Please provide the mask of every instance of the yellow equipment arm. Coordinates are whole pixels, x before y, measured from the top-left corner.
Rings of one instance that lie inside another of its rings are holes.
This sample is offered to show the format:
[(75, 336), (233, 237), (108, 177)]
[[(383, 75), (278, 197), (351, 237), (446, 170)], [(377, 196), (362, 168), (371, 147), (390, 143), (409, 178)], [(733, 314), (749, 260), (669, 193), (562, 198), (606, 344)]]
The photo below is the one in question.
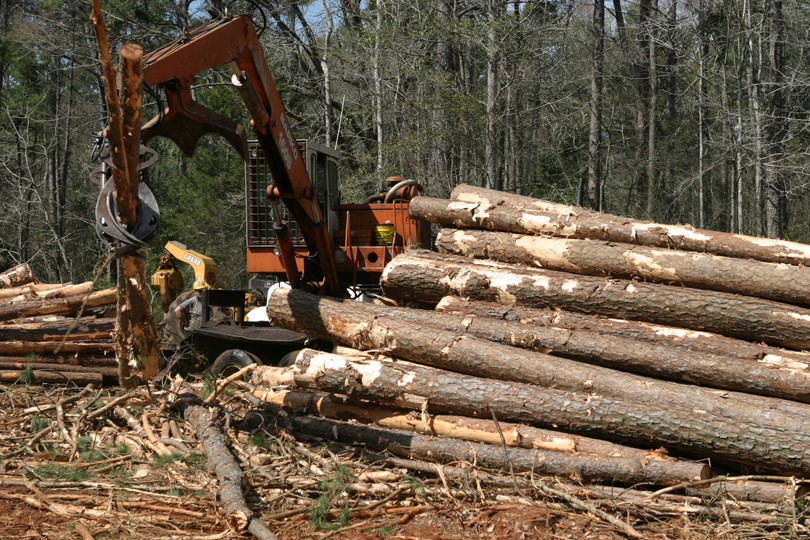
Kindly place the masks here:
[(175, 241), (169, 241), (164, 248), (178, 260), (188, 264), (193, 268), (195, 276), (194, 284), (192, 288), (196, 289), (201, 288), (211, 288), (217, 285), (218, 272), (216, 263), (210, 258), (196, 251), (189, 249), (184, 245)]

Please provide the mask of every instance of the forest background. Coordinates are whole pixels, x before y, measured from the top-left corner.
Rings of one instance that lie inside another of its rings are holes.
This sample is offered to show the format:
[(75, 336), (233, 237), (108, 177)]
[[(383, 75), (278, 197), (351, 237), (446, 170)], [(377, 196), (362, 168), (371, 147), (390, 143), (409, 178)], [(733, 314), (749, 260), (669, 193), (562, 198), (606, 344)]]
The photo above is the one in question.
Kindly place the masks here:
[[(341, 150), (342, 202), (359, 202), (382, 188), (385, 176), (396, 175), (417, 180), (430, 196), (444, 197), (459, 183), (476, 184), (654, 221), (810, 242), (810, 206), (808, 199), (810, 80), (810, 4), (802, 0), (665, 0), (611, 1), (393, 0), (231, 1), (104, 0), (102, 5), (114, 58), (122, 43), (139, 43), (147, 53), (220, 12), (251, 13), (297, 138), (310, 138)], [(97, 47), (89, 21), (91, 6), (86, 0), (0, 0), (0, 270), (27, 261), (44, 283), (89, 280), (104, 251), (92, 224), (98, 187), (90, 182), (92, 148), (106, 117)], [(148, 249), (147, 275), (154, 270), (166, 240), (177, 240), (217, 261), (223, 287), (246, 288), (244, 166), (237, 154), (221, 138), (205, 137), (192, 160), (163, 138), (149, 142), (162, 159), (150, 169), (152, 189), (161, 208), (161, 230)], [(248, 127), (249, 119), (230, 83), (230, 69), (225, 66), (199, 74), (194, 92), (198, 102)], [(144, 110), (145, 120), (156, 114), (153, 103)]]

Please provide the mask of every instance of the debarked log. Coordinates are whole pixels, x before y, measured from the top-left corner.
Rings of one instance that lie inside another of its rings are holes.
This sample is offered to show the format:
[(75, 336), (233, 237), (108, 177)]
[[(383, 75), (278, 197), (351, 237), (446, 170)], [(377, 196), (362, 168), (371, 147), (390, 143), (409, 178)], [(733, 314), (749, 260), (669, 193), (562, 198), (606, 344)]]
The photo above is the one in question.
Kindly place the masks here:
[(30, 267), (27, 263), (24, 263), (6, 270), (0, 273), (0, 289), (21, 286), (33, 282), (34, 280)]
[(0, 299), (6, 299), (21, 296), (35, 296), (41, 293), (64, 287), (64, 284), (36, 284), (32, 283), (30, 284), (6, 288), (0, 288)]
[(66, 298), (74, 296), (83, 296), (89, 294), (93, 289), (93, 282), (86, 282), (78, 285), (67, 285), (39, 292), (32, 290), (15, 297), (6, 298), (0, 299), (0, 305), (11, 302), (32, 301), (42, 301), (60, 298)]
[(474, 463), (484, 468), (509, 469), (509, 461), (516, 472), (532, 471), (537, 474), (567, 477), (580, 481), (599, 480), (631, 484), (642, 483), (665, 485), (674, 484), (680, 479), (687, 481), (710, 478), (711, 470), (706, 464), (676, 461), (661, 461), (638, 458), (593, 456), (541, 450), (531, 450), (520, 448), (509, 448), (505, 450), (500, 446), (423, 435), (326, 419), (294, 415), (290, 417), (294, 430), (347, 444), (361, 443), (375, 451), (385, 451), (398, 456), (416, 459), (456, 463), (461, 462)]
[[(498, 212), (503, 207), (514, 207), (518, 212), (498, 219), (498, 225), (517, 220), (525, 226), (524, 230), (506, 229), (515, 232), (540, 233), (551, 233), (574, 238), (586, 238), (709, 253), (738, 258), (810, 266), (810, 246), (801, 243), (707, 230), (696, 229), (689, 225), (667, 225), (588, 211), (578, 208), (467, 185), (459, 185), (452, 191), (451, 198), (462, 202), (473, 203), (474, 207), (461, 211), (473, 215), (478, 228), (499, 228), (490, 222), (486, 214)], [(457, 226), (462, 226), (461, 222), (453, 222)]]
[(77, 296), (39, 301), (22, 301), (0, 306), (0, 321), (44, 315), (55, 315), (73, 313), (84, 307), (91, 308), (116, 303), (116, 288), (111, 288), (104, 290), (93, 292), (86, 296)]
[(264, 401), (292, 413), (301, 414), (315, 414), (337, 420), (350, 420), (363, 423), (373, 423), (381, 427), (492, 444), (501, 444), (501, 433), (507, 446), (616, 457), (631, 457), (664, 460), (673, 460), (660, 450), (644, 450), (597, 439), (520, 424), (500, 422), (499, 431), (493, 421), (459, 416), (426, 414), (388, 407), (383, 405), (345, 397), (295, 390), (255, 390), (254, 395)]
[(647, 281), (721, 291), (796, 304), (810, 304), (810, 271), (804, 267), (675, 250), (653, 248), (613, 242), (533, 236), (499, 231), (446, 229), (441, 230), (435, 243), (440, 252), (477, 258), (490, 259), (577, 274), (597, 276), (606, 276)]
[(447, 295), (436, 305), (435, 310), (440, 312), (480, 316), (499, 319), (507, 322), (574, 330), (588, 330), (604, 334), (651, 342), (719, 356), (727, 356), (774, 365), (784, 369), (806, 370), (810, 364), (810, 354), (806, 352), (792, 351), (727, 337), (718, 334), (623, 319), (615, 319), (553, 308), (529, 308), (517, 305), (506, 306), (498, 303), (478, 301)]
[(272, 323), (280, 327), (365, 350), (384, 350), (387, 354), (422, 364), (475, 376), (518, 382), (598, 395), (614, 396), (640, 403), (649, 403), (659, 407), (673, 406), (693, 410), (709, 410), (730, 420), (783, 428), (790, 430), (802, 426), (810, 431), (810, 406), (802, 403), (744, 393), (724, 391), (654, 379), (532, 351), (526, 351), (507, 345), (487, 341), (468, 334), (462, 320), (461, 327), (453, 330), (444, 330), (442, 322), (446, 315), (429, 311), (387, 307), (351, 301), (342, 302), (289, 289), (277, 289), (268, 299), (268, 315)]
[(423, 302), (439, 302), (443, 296), (453, 295), (501, 303), (505, 305), (518, 304), (530, 307), (553, 307), (616, 318), (636, 320), (718, 333), (723, 335), (802, 350), (810, 350), (810, 309), (758, 298), (741, 296), (729, 293), (608, 278), (600, 278), (526, 267), (492, 261), (484, 261), (420, 250), (414, 250), (394, 258), (383, 271), (381, 285), (386, 296), (398, 300), (418, 299)]
[(782, 471), (810, 472), (810, 434), (799, 429), (734, 422), (709, 410), (691, 410), (670, 406), (658, 406), (616, 398), (475, 377), (413, 364), (368, 356), (365, 360), (306, 349), (298, 354), (295, 365), (289, 368), (259, 367), (254, 372), (253, 383), (273, 386), (288, 384), (356, 397), (441, 414), (456, 414), (475, 417), (489, 417), (493, 411), (499, 420), (524, 423), (602, 438), (613, 438), (632, 444), (664, 446), (669, 449)]

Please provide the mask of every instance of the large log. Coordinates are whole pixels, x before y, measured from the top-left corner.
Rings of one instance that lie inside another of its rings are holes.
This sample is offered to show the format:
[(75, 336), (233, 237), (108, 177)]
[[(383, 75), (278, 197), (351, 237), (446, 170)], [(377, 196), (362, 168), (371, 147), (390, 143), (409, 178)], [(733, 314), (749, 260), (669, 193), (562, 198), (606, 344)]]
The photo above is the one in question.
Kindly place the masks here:
[(644, 322), (610, 318), (550, 308), (528, 308), (516, 305), (506, 306), (498, 303), (478, 301), (447, 295), (435, 307), (436, 311), (449, 313), (484, 316), (509, 322), (573, 330), (588, 330), (605, 334), (672, 346), (713, 355), (726, 356), (769, 364), (785, 369), (807, 370), (810, 363), (810, 353), (787, 350), (732, 338), (709, 332), (695, 331), (669, 326), (656, 325)]
[(659, 450), (644, 450), (597, 439), (520, 424), (501, 422), (496, 427), (493, 421), (452, 415), (421, 414), (344, 397), (296, 390), (278, 390), (268, 391), (256, 390), (254, 395), (266, 402), (295, 414), (316, 414), (333, 419), (375, 424), (382, 427), (491, 444), (501, 444), (501, 433), (507, 446), (606, 456), (672, 460)]
[[(79, 321), (72, 320), (53, 322), (14, 324), (0, 325), (0, 340), (7, 341), (17, 340), (22, 341), (47, 341), (60, 340), (67, 334), (69, 340), (104, 339), (110, 339), (115, 325), (115, 319), (106, 319), (84, 318)], [(70, 334), (66, 332), (72, 327), (74, 327)]]
[(59, 315), (75, 313), (84, 306), (86, 309), (116, 303), (116, 292), (114, 288), (93, 292), (86, 296), (74, 296), (66, 298), (59, 298), (41, 301), (27, 301), (15, 302), (8, 305), (0, 305), (0, 321), (46, 315)]
[(25, 285), (12, 287), (4, 289), (0, 288), (0, 299), (6, 299), (21, 296), (36, 296), (37, 294), (64, 287), (64, 284), (36, 284), (32, 283)]
[[(103, 381), (103, 377), (101, 373), (91, 372), (90, 373), (69, 371), (57, 371), (48, 369), (46, 370), (33, 370), (34, 384), (48, 383), (49, 384), (65, 384), (70, 383), (81, 386), (85, 386), (91, 384), (100, 387)], [(0, 370), (0, 382), (5, 383), (13, 383), (20, 380), (21, 370), (16, 370), (10, 371)]]
[(30, 268), (27, 263), (23, 263), (0, 273), (0, 289), (21, 286), (34, 281), (34, 279)]
[(444, 315), (427, 311), (420, 315), (417, 310), (396, 309), (349, 301), (341, 302), (289, 289), (277, 289), (268, 299), (268, 315), (274, 325), (366, 350), (385, 350), (388, 354), (422, 364), (465, 373), (474, 376), (520, 382), (597, 395), (608, 395), (665, 409), (671, 406), (691, 410), (709, 410), (730, 420), (790, 430), (800, 425), (810, 430), (810, 405), (743, 393), (722, 391), (658, 380), (486, 341), (459, 331), (443, 330), (439, 321)]
[(51, 341), (40, 342), (26, 341), (16, 341), (14, 342), (4, 341), (0, 343), (0, 354), (50, 353), (55, 354), (58, 347), (58, 352), (69, 354), (70, 353), (99, 353), (113, 350), (113, 346), (111, 342), (102, 343), (97, 341), (93, 342), (78, 342), (68, 341), (61, 344)]
[[(104, 356), (100, 354), (77, 354), (37, 354), (34, 361), (37, 362), (52, 365), (70, 365), (90, 367), (102, 367), (117, 366), (117, 362), (113, 355)], [(30, 355), (22, 356), (4, 355), (0, 355), (0, 362), (26, 363), (31, 361)]]
[(613, 242), (533, 236), (499, 231), (445, 229), (441, 230), (436, 240), (436, 246), (440, 252), (484, 259), (490, 258), (501, 261), (584, 275), (617, 277), (721, 291), (797, 304), (810, 304), (810, 273), (805, 267), (749, 260), (676, 250), (653, 248)]
[(58, 298), (66, 298), (79, 295), (84, 296), (93, 291), (93, 283), (89, 281), (78, 285), (68, 285), (43, 291), (32, 291), (13, 297), (0, 299), (0, 304), (23, 301), (43, 301)]
[(14, 370), (17, 372), (30, 368), (34, 370), (46, 370), (64, 373), (94, 373), (99, 374), (108, 379), (113, 378), (117, 376), (117, 369), (113, 366), (102, 367), (102, 366), (91, 367), (66, 364), (56, 364), (35, 362), (17, 361), (6, 361), (0, 356), (0, 370)]
[(523, 423), (644, 445), (658, 445), (704, 457), (709, 457), (786, 472), (810, 472), (810, 433), (798, 427), (765, 426), (732, 421), (710, 410), (689, 410), (672, 406), (655, 407), (650, 404), (591, 394), (470, 376), (404, 362), (396, 362), (371, 354), (364, 360), (306, 349), (298, 354), (295, 365), (288, 369), (263, 366), (254, 370), (253, 381), (270, 386), (293, 383), (298, 386), (347, 395), (440, 414), (456, 414), (475, 417), (489, 417), (493, 410), (499, 420)]
[(509, 448), (505, 450), (500, 446), (435, 437), (326, 419), (322, 419), (295, 415), (290, 418), (294, 430), (327, 439), (349, 444), (361, 443), (372, 450), (387, 451), (400, 457), (449, 463), (468, 462), (486, 468), (510, 469), (510, 463), (516, 472), (533, 472), (540, 475), (564, 476), (580, 481), (592, 481), (599, 480), (632, 484), (672, 485), (682, 480), (686, 482), (710, 478), (711, 469), (704, 464), (675, 461), (662, 461), (639, 458), (593, 456), (541, 450), (531, 450), (520, 448)]
[[(475, 216), (472, 221), (476, 227), (497, 228), (514, 232), (556, 234), (574, 238), (586, 238), (709, 253), (731, 257), (769, 262), (810, 266), (810, 246), (801, 243), (707, 230), (695, 229), (689, 225), (667, 225), (587, 211), (577, 207), (562, 205), (467, 185), (458, 185), (452, 193), (450, 198), (473, 204), (459, 212)], [(509, 206), (516, 210), (508, 216), (497, 214)], [(412, 218), (414, 202), (419, 207), (420, 203), (416, 197), (410, 204)], [(510, 221), (522, 225), (522, 229), (507, 226)], [(458, 226), (466, 226), (460, 220), (449, 223)], [(498, 215), (497, 224), (492, 222), (491, 214)]]
[(685, 288), (615, 279), (574, 275), (567, 273), (523, 267), (509, 264), (434, 253), (422, 250), (414, 250), (393, 259), (382, 272), (381, 285), (386, 296), (399, 300), (417, 299), (424, 302), (439, 302), (443, 296), (453, 295), (511, 305), (516, 303), (530, 307), (553, 307), (616, 318), (635, 320), (719, 333), (728, 336), (801, 350), (810, 350), (810, 310), (769, 300), (739, 296), (728, 293)]

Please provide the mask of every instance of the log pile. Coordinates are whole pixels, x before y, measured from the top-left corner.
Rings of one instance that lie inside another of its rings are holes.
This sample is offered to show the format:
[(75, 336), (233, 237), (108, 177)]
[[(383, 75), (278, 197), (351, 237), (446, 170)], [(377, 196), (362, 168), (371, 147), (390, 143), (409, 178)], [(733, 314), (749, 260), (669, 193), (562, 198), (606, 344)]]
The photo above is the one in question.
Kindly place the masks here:
[[(418, 197), (411, 203), (411, 217), (445, 224), (436, 241), (438, 252), (414, 249), (392, 260), (380, 281), (386, 297), (410, 308), (376, 305), (322, 298), (287, 289), (276, 290), (267, 303), (272, 324), (340, 344), (333, 353), (303, 350), (290, 367), (259, 367), (253, 372), (253, 395), (290, 413), (293, 431), (411, 459), (476, 464), (483, 467), (613, 484), (676, 485), (690, 496), (717, 492), (711, 477), (732, 473), (808, 476), (810, 469), (810, 347), (810, 275), (806, 275), (810, 246), (646, 223), (460, 186), (448, 201)], [(785, 495), (784, 485), (758, 481), (757, 476), (731, 497), (772, 501)], [(789, 497), (806, 493), (800, 479)]]
[(92, 384), (99, 386), (116, 381), (118, 377), (111, 337), (115, 327), (115, 318), (107, 315), (107, 309), (116, 302), (115, 288), (93, 292), (92, 282), (77, 285), (35, 283), (28, 265), (20, 265), (0, 274), (0, 382), (14, 382), (22, 379), (28, 383), (71, 383), (82, 386)]

